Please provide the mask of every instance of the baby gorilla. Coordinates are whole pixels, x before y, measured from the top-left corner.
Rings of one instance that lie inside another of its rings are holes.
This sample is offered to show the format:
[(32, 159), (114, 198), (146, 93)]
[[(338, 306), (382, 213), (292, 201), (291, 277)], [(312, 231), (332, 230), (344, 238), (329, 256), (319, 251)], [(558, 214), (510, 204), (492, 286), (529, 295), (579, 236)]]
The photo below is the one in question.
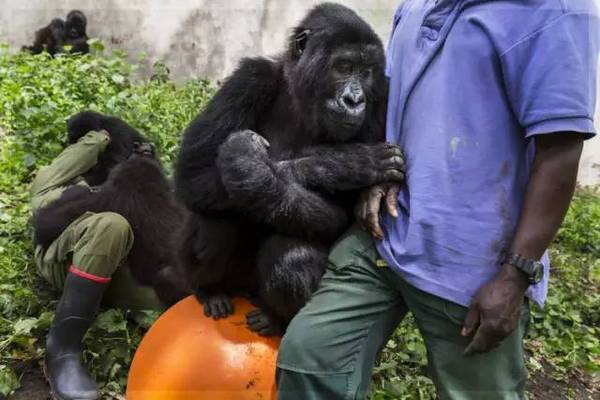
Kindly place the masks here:
[(136, 143), (132, 156), (112, 169), (105, 183), (96, 187), (75, 186), (66, 190), (60, 198), (35, 213), (33, 217), (34, 235), (34, 242), (46, 249), (73, 221), (86, 212), (101, 212), (110, 211), (120, 214), (128, 221), (133, 231), (135, 239), (127, 260), (133, 276), (140, 284), (153, 287), (161, 300), (167, 306), (172, 304), (184, 296), (176, 283), (175, 271), (171, 266), (174, 259), (173, 248), (170, 236), (185, 217), (186, 211), (175, 200), (169, 183), (159, 162), (155, 157), (154, 146), (148, 143)]
[(148, 141), (138, 131), (121, 119), (117, 117), (106, 115), (93, 111), (83, 111), (72, 116), (67, 122), (67, 129), (68, 131), (67, 140), (69, 144), (74, 144), (82, 137), (91, 131), (98, 131), (105, 130), (110, 134), (111, 140), (104, 152), (100, 155), (96, 164), (93, 168), (86, 172), (83, 176), (88, 185), (93, 186), (103, 183), (106, 179), (110, 170), (120, 163), (128, 159), (134, 148), (134, 143), (142, 143)]

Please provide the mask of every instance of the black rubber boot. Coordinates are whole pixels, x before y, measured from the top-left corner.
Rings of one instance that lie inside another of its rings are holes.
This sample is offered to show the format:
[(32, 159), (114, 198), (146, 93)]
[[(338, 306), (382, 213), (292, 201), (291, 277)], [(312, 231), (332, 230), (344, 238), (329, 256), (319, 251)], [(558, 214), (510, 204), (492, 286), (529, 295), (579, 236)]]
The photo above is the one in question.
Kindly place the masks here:
[(107, 284), (81, 277), (70, 272), (66, 277), (62, 296), (60, 300), (47, 338), (46, 349), (45, 368), (54, 399), (59, 400), (91, 400), (100, 399), (96, 383), (82, 363), (82, 339), (94, 320)]

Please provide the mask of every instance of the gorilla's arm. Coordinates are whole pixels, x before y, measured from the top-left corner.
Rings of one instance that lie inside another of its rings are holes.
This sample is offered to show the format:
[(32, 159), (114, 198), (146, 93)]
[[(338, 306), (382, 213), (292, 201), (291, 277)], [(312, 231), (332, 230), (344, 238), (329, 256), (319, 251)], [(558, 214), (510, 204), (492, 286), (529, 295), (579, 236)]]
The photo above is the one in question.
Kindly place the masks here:
[(385, 143), (366, 144), (362, 143), (313, 147), (304, 151), (298, 158), (276, 162), (275, 168), (286, 175), (292, 176), (295, 181), (305, 187), (331, 193), (359, 189), (380, 183), (393, 181), (402, 182), (404, 178), (404, 166), (401, 151), (398, 146)]
[(66, 45), (67, 45), (71, 46), (70, 53), (78, 53), (85, 54), (89, 53), (88, 37), (86, 36), (81, 36), (83, 37), (74, 38), (70, 38), (66, 40)]
[(259, 120), (270, 107), (278, 91), (281, 73), (274, 63), (265, 59), (244, 59), (237, 70), (224, 83), (204, 110), (190, 125), (185, 132), (176, 166), (175, 183), (178, 197), (193, 211), (220, 211), (230, 209), (232, 204), (222, 182), (220, 173), (215, 163), (218, 149), (231, 133), (245, 129), (255, 129)]
[(297, 182), (291, 176), (277, 172), (267, 153), (267, 141), (261, 136), (249, 130), (235, 133), (220, 147), (217, 163), (225, 189), (230, 196), (230, 200), (237, 209), (259, 222), (271, 225), (280, 233), (312, 239), (335, 240), (348, 225), (348, 217), (345, 210), (312, 191), (307, 189)]
[(387, 113), (388, 83), (386, 79), (385, 84), (377, 87), (377, 93), (370, 93), (372, 104), (371, 111), (367, 119), (368, 123), (362, 128), (356, 143), (312, 146), (302, 149), (301, 153), (290, 159), (280, 161), (276, 164), (276, 168), (286, 174), (292, 175), (296, 181), (308, 188), (330, 193), (360, 189), (380, 183), (394, 181), (402, 182), (404, 178), (404, 163), (400, 147), (384, 143)]

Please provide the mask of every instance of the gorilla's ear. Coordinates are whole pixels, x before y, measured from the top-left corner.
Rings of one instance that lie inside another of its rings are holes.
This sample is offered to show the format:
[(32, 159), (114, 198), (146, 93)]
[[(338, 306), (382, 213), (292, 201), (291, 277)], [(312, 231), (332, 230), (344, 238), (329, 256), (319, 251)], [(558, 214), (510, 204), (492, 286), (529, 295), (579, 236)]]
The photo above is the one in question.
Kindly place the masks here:
[(306, 47), (309, 37), (311, 31), (307, 29), (301, 30), (299, 29), (293, 39), (292, 48), (293, 46), (294, 55), (299, 58), (303, 53)]

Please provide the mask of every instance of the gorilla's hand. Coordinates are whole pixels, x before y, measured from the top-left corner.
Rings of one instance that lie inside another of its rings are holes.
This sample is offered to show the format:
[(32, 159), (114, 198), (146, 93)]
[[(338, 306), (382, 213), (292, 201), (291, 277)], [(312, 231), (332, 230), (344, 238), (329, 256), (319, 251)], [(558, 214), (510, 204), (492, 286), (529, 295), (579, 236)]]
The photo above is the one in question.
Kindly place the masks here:
[(395, 182), (400, 183), (404, 181), (404, 162), (400, 148), (395, 145), (385, 143), (363, 144), (351, 144), (314, 147), (302, 154), (298, 158), (277, 163), (277, 167), (280, 172), (293, 176), (295, 180), (307, 187), (330, 192), (354, 190), (386, 182)]
[(155, 146), (153, 143), (146, 142), (142, 143), (138, 142), (134, 142), (133, 145), (133, 150), (132, 155), (136, 155), (154, 158), (156, 153)]
[(245, 130), (237, 132), (231, 134), (223, 144), (219, 147), (219, 155), (227, 153), (248, 159), (257, 159), (264, 160), (268, 158), (268, 149), (270, 145), (268, 141), (262, 136), (251, 130)]
[(385, 202), (385, 210), (394, 218), (398, 218), (398, 202), (397, 198), (400, 190), (400, 185), (397, 183), (385, 183), (373, 186), (367, 189), (363, 190), (357, 203), (355, 210), (355, 215), (358, 225), (363, 229), (371, 233), (374, 238), (381, 240), (383, 237), (383, 231), (380, 224), (380, 212), (382, 202)]
[(228, 317), (233, 314), (234, 308), (230, 298), (225, 294), (215, 294), (209, 295), (200, 289), (195, 292), (196, 297), (203, 306), (205, 317), (211, 317), (215, 320)]
[(404, 161), (401, 149), (396, 145), (384, 143), (358, 145), (357, 151), (348, 151), (348, 165), (356, 174), (363, 174), (363, 178), (362, 185), (363, 187), (385, 182), (403, 182), (405, 177), (404, 174)]
[(247, 325), (249, 329), (257, 333), (261, 336), (265, 337), (282, 336), (284, 332), (284, 329), (280, 322), (261, 309), (259, 308), (246, 313), (246, 317)]
[(278, 183), (278, 179), (274, 174), (273, 168), (268, 153), (269, 142), (254, 131), (246, 130), (230, 134), (228, 138), (219, 148), (216, 162), (222, 182), (230, 196), (239, 197), (238, 200), (249, 200), (242, 195), (249, 192), (264, 192)]

